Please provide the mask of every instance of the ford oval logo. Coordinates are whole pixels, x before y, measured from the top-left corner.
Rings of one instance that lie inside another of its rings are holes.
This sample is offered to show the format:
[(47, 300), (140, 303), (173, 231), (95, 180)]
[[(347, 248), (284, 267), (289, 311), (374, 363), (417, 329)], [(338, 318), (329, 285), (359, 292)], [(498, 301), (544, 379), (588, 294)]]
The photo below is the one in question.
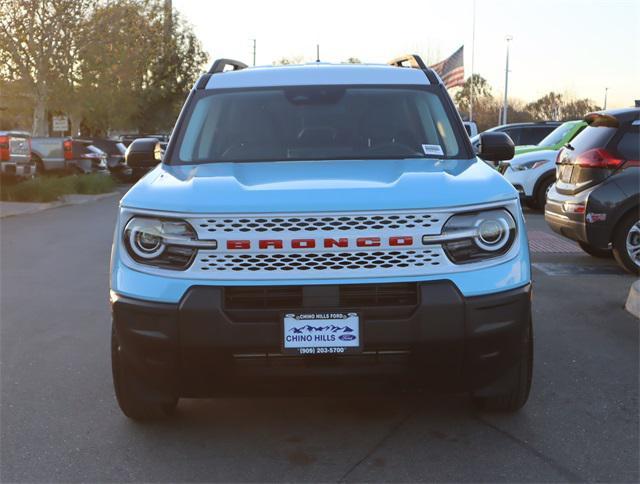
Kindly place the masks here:
[(344, 335), (340, 335), (338, 338), (343, 341), (351, 341), (356, 339), (356, 336), (351, 334), (342, 334)]

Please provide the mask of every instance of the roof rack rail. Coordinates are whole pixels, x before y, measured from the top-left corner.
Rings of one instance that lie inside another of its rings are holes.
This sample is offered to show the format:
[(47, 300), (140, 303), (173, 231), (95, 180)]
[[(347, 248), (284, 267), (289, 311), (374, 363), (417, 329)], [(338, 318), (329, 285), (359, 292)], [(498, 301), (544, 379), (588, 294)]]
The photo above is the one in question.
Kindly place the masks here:
[(389, 65), (397, 67), (406, 67), (422, 69), (426, 69), (427, 67), (424, 63), (419, 55), (415, 54), (408, 54), (393, 59), (388, 62)]
[(439, 84), (440, 82), (434, 71), (425, 64), (419, 55), (415, 54), (408, 54), (393, 59), (388, 62), (389, 65), (397, 67), (406, 68), (414, 68), (422, 70), (425, 74), (431, 84)]
[(231, 66), (233, 71), (244, 69), (248, 67), (245, 63), (236, 60), (230, 59), (221, 58), (216, 60), (211, 67), (207, 73), (212, 74), (222, 73), (227, 66)]

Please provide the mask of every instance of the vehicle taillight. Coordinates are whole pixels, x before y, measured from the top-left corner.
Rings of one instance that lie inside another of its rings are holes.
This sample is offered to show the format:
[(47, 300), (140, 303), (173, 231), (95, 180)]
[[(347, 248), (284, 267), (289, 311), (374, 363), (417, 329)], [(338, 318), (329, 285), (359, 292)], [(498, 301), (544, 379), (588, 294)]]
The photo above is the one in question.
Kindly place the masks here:
[(620, 167), (626, 161), (622, 159), (617, 158), (606, 150), (601, 148), (595, 148), (587, 151), (579, 155), (576, 160), (576, 165), (588, 168), (596, 168), (615, 169)]
[(64, 159), (67, 160), (72, 160), (73, 158), (73, 147), (72, 140), (64, 140), (63, 145), (64, 155)]
[(0, 161), (10, 161), (10, 152), (9, 137), (7, 136), (0, 136)]

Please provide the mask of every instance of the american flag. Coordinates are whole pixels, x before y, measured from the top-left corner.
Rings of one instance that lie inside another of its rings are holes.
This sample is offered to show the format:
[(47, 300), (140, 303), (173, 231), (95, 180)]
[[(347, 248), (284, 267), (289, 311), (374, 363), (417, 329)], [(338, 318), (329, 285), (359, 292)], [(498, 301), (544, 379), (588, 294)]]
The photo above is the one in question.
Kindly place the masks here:
[(446, 59), (438, 63), (431, 66), (430, 67), (435, 70), (442, 79), (447, 89), (450, 88), (464, 85), (464, 46), (461, 46), (459, 49)]

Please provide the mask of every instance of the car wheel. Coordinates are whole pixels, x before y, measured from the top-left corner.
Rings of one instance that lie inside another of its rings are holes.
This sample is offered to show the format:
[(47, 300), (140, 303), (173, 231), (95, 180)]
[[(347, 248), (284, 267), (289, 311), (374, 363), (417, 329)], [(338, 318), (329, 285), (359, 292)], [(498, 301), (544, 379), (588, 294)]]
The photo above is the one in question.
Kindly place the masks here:
[(596, 248), (586, 243), (578, 241), (578, 244), (583, 251), (592, 256), (598, 258), (609, 258), (613, 257), (612, 250), (608, 249), (604, 249)]
[(629, 272), (636, 275), (640, 275), (640, 212), (632, 212), (623, 218), (619, 223), (614, 233), (613, 242), (613, 254), (619, 265)]
[(33, 162), (35, 163), (36, 169), (35, 174), (39, 176), (41, 176), (45, 173), (45, 169), (44, 165), (42, 161), (39, 157), (33, 157)]
[(512, 381), (509, 388), (505, 394), (488, 397), (474, 397), (473, 402), (479, 409), (498, 412), (514, 412), (522, 408), (528, 399), (532, 381), (533, 359), (533, 338), (531, 316), (522, 340), (521, 341), (521, 354), (519, 363)]
[(546, 203), (547, 195), (551, 187), (555, 182), (555, 177), (551, 177), (542, 181), (539, 185), (537, 191), (535, 195), (535, 205), (537, 209), (543, 210)]
[(170, 398), (168, 403), (160, 403), (153, 401), (144, 394), (144, 387), (142, 383), (135, 375), (133, 370), (123, 357), (120, 345), (116, 334), (115, 327), (112, 327), (111, 344), (111, 352), (113, 383), (117, 401), (122, 412), (128, 417), (134, 420), (144, 421), (162, 419), (174, 413), (179, 399), (175, 397)]

